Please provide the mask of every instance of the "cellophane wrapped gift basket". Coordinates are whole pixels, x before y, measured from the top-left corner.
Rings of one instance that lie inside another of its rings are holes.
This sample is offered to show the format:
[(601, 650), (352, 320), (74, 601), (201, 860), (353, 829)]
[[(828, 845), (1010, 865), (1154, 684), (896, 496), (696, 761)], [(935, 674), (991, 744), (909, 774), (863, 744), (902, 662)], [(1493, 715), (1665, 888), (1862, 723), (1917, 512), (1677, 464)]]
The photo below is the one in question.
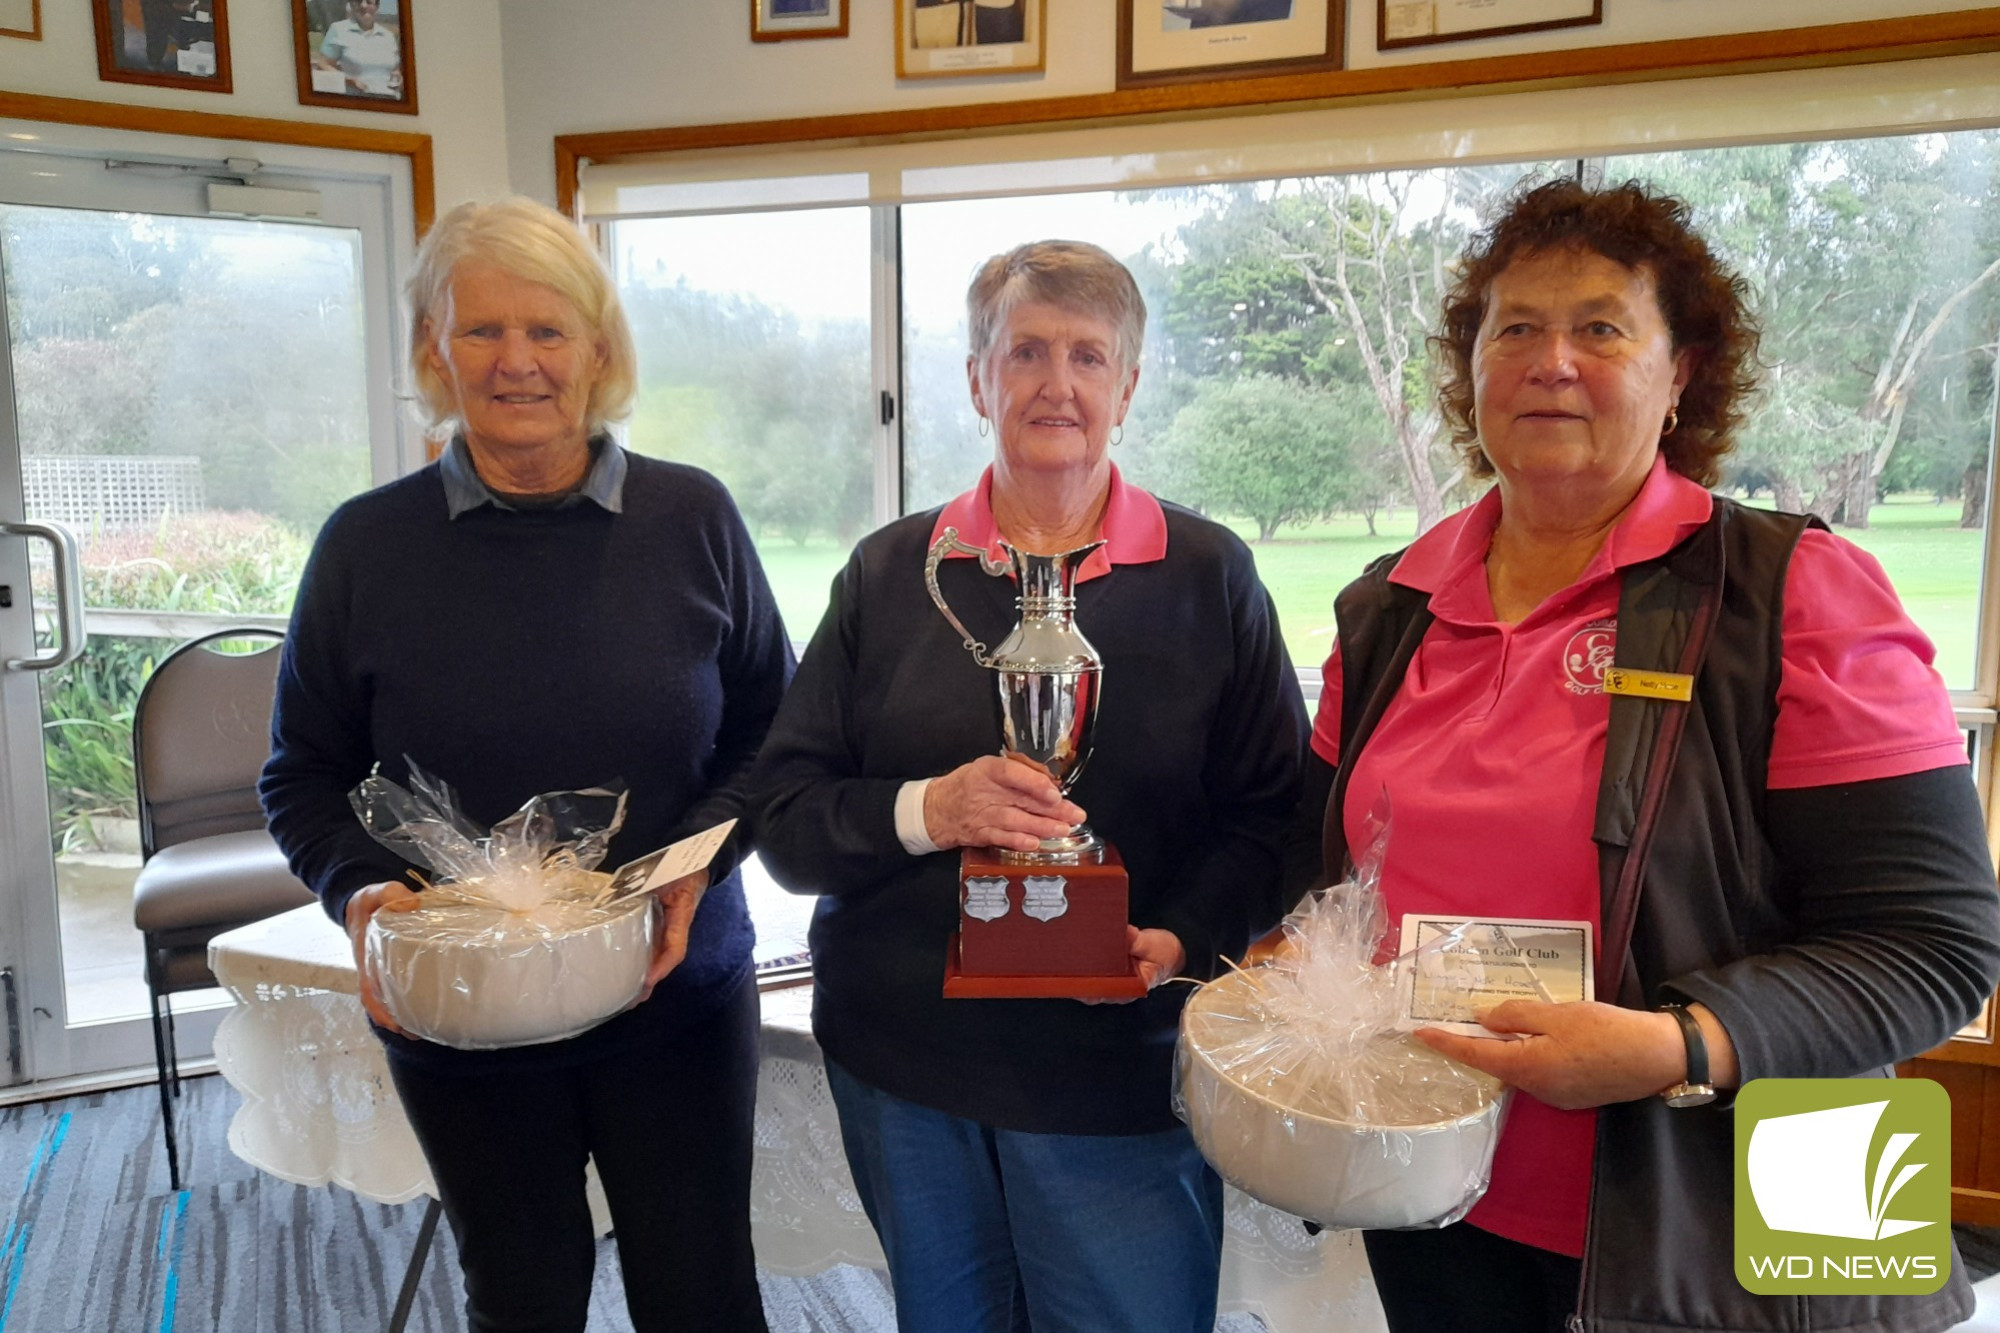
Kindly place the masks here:
[(414, 911), (376, 911), (367, 931), (364, 962), (391, 1016), (411, 1035), (462, 1049), (496, 1049), (559, 1040), (588, 1030), (637, 1002), (651, 957), (659, 918), (652, 894), (614, 888), (613, 875), (597, 870), (624, 818), (625, 794), (600, 788), (539, 795), (485, 833), (464, 816), (450, 787), (410, 765), (410, 790), (378, 775), (365, 780), (349, 798), (363, 824), (378, 841), (434, 873)]
[(1397, 1028), (1397, 960), (1378, 962), (1388, 923), (1377, 880), (1385, 838), (1378, 838), (1358, 877), (1313, 894), (1283, 923), (1287, 946), (1270, 963), (1232, 971), (1198, 989), (1185, 1008), (1179, 1043), (1174, 1104), (1208, 1161), (1232, 1185), (1277, 1208), (1330, 1228), (1405, 1229), (1443, 1226), (1461, 1219), (1484, 1194), (1507, 1103), (1500, 1082), (1431, 1051)]

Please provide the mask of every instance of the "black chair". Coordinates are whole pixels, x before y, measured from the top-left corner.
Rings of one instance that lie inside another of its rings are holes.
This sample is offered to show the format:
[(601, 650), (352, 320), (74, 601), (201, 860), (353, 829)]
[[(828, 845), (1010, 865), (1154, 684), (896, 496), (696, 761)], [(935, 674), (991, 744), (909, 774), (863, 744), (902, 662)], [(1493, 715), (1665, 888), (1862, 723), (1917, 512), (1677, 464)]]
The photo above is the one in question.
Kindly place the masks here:
[[(270, 725), (281, 634), (264, 629), (228, 629), (185, 643), (158, 664), (137, 700), (132, 730), (143, 865), (134, 887), (134, 921), (143, 935), (165, 1142), (172, 1188), (182, 1187), (174, 1108), (181, 1086), (170, 995), (217, 985), (207, 959), (208, 942), (217, 934), (314, 901), (313, 894), (291, 874), (265, 823), (255, 786), (270, 749)], [(219, 653), (214, 644), (248, 639), (273, 639), (272, 646), (247, 654)]]

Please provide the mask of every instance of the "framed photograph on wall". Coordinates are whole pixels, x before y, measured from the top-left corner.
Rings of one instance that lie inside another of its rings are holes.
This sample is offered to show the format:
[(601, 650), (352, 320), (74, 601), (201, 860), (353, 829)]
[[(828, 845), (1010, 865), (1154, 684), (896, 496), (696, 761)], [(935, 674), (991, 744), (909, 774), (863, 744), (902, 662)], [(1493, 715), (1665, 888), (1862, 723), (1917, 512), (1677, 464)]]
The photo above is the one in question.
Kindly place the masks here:
[(0, 0), (0, 36), (39, 41), (42, 37), (41, 28), (40, 0)]
[(1385, 50), (1563, 27), (1602, 24), (1602, 0), (1377, 0), (1377, 48)]
[(848, 16), (849, 0), (751, 0), (751, 38), (757, 42), (775, 42), (802, 39), (847, 37), (848, 33)]
[(296, 75), (299, 101), (303, 104), (364, 109), (409, 114), (418, 112), (417, 77), (411, 12), (416, 0), (292, 0)]
[(1045, 39), (1047, 0), (896, 0), (898, 15), (896, 65), (898, 79), (1038, 72), (1046, 68)]
[(1139, 87), (1304, 70), (1340, 68), (1343, 61), (1343, 20), (1346, 0), (1119, 0), (1118, 88)]
[(92, 0), (100, 80), (188, 88), (224, 93), (232, 91), (226, 7), (227, 0)]

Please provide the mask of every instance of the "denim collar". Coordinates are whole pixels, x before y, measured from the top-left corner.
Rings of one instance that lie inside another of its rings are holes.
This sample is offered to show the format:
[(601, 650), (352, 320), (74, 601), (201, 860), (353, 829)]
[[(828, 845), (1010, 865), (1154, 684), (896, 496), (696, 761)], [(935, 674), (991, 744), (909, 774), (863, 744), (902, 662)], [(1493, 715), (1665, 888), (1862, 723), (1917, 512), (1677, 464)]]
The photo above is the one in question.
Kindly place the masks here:
[[(522, 512), (522, 508), (494, 492), (478, 475), (464, 437), (456, 434), (439, 459), (440, 475), (445, 491), (449, 518), (455, 519), (486, 504), (506, 512)], [(628, 465), (623, 450), (606, 434), (591, 439), (592, 462), (581, 484), (552, 508), (567, 508), (588, 499), (614, 515), (622, 512), (622, 491)]]

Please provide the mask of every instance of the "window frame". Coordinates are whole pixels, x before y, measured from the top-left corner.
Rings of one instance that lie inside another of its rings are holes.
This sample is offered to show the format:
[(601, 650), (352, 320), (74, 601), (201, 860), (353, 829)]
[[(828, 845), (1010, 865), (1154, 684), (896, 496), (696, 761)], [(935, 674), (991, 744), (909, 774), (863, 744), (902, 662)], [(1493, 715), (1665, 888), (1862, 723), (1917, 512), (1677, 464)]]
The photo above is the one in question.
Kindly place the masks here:
[[(1099, 163), (1108, 155), (1141, 156), (1149, 134), (1226, 129), (1240, 144), (1255, 145), (1258, 129), (1296, 133), (1289, 118), (1322, 116), (1364, 125), (1369, 117), (1505, 120), (1503, 103), (1546, 98), (1550, 120), (1561, 119), (1564, 93), (1605, 93), (1699, 103), (1701, 87), (1725, 88), (1737, 103), (1768, 101), (1775, 113), (1822, 94), (1837, 123), (1811, 129), (1759, 117), (1738, 120), (1767, 127), (1758, 135), (1717, 131), (1691, 136), (1621, 128), (1578, 131), (1577, 141), (1528, 143), (1499, 134), (1439, 138), (1441, 149), (1426, 157), (1400, 143), (1373, 156), (1366, 145), (1347, 170), (1375, 171), (1555, 157), (1570, 158), (2000, 127), (2000, 77), (1981, 62), (1931, 58), (2000, 49), (2000, 15), (1988, 10), (1737, 36), (1361, 71), (1340, 71), (1177, 92), (1172, 109), (1106, 126), (1105, 117), (1158, 111), (1160, 103), (1125, 94), (778, 122), (725, 124), (559, 137), (555, 142), (560, 202), (573, 213), (587, 205), (585, 168), (593, 168), (593, 188), (614, 171), (716, 181), (751, 177), (781, 162), (792, 180), (820, 168), (848, 194), (824, 205), (868, 203), (874, 218), (873, 378), (877, 392), (895, 405), (893, 422), (877, 421), (874, 461), (877, 524), (901, 516), (903, 496), (900, 213), (903, 203), (978, 196), (980, 189), (908, 193), (913, 169), (933, 169), (956, 153), (1014, 168), (997, 174), (1017, 177), (1041, 154), (1063, 165)], [(1967, 733), (1973, 772), (2000, 853), (2000, 780), (2000, 547), (1991, 530), (2000, 496), (2000, 466), (1990, 466), (1974, 685), (1950, 692), (1955, 714)], [(1171, 184), (1119, 176), (1116, 163), (1100, 179), (1061, 178), (1039, 190), (998, 187), (983, 193), (1018, 196)], [(1210, 181), (1334, 173), (1336, 168), (1303, 163), (1291, 171), (1262, 166), (1198, 177)], [(1378, 108), (1353, 105), (1353, 99), (1469, 90), (1498, 97), (1432, 96)], [(1312, 97), (1316, 107), (1264, 106), (1262, 116), (1217, 118), (1201, 112)], [(1923, 110), (1899, 114), (1875, 88), (1897, 86)], [(1297, 671), (1305, 700), (1316, 703), (1321, 685), (1317, 663)], [(1854, 80), (1870, 85), (1854, 91), (1844, 113), (1831, 79)], [(822, 206), (805, 197), (742, 212)], [(1663, 75), (1706, 76), (1721, 71), (1725, 77), (1667, 85)], [(1857, 72), (1856, 65), (1890, 66), (1920, 59), (1927, 64)], [(1544, 93), (1556, 77), (1584, 87)], [(866, 193), (853, 195), (858, 171)]]

